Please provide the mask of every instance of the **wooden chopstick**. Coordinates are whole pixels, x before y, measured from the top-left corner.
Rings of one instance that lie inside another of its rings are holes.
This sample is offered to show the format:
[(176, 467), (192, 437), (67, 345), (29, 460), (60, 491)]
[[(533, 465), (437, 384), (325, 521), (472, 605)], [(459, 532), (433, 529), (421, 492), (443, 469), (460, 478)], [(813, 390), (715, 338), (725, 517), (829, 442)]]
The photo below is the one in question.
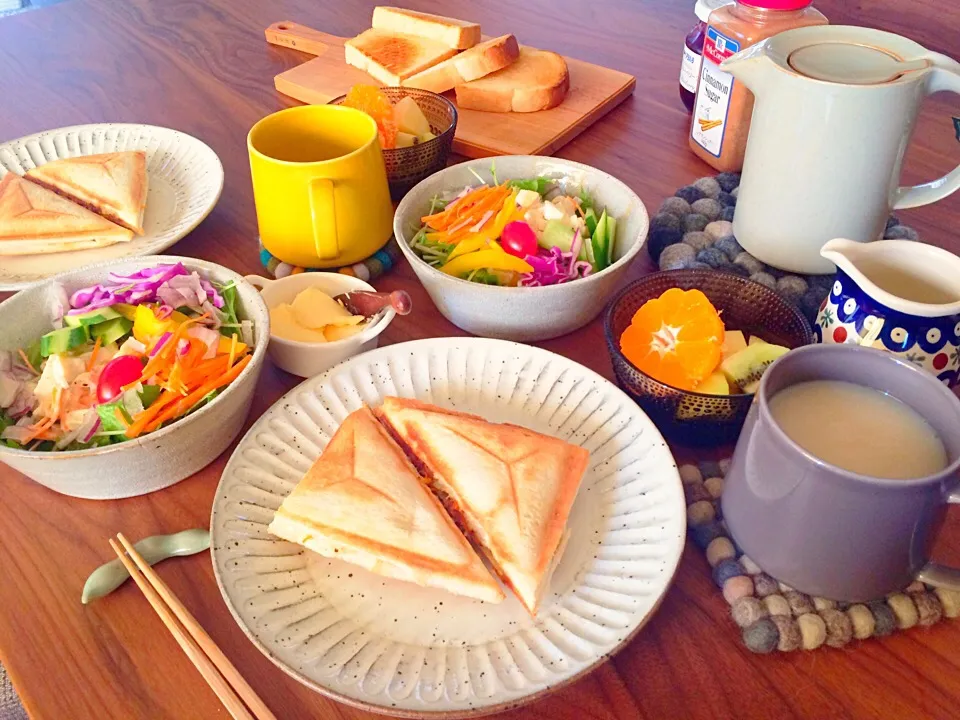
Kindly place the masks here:
[(127, 539), (123, 534), (118, 534), (123, 549), (111, 538), (110, 545), (176, 640), (235, 720), (276, 720), (276, 718), (191, 614)]

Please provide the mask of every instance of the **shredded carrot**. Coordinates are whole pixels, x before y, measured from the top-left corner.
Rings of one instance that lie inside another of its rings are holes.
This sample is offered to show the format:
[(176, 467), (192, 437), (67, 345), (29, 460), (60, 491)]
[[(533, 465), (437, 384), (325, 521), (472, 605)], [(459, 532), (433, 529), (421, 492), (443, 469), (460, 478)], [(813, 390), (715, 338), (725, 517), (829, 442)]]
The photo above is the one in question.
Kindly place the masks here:
[(125, 428), (129, 427), (129, 423), (127, 423), (126, 419), (123, 414), (120, 408), (118, 406), (113, 410), (116, 417)]
[(128, 438), (134, 438), (141, 435), (148, 423), (154, 419), (165, 407), (178, 400), (182, 396), (168, 390), (164, 390), (158, 398), (150, 406), (133, 418), (134, 422), (127, 427), (125, 433)]
[(250, 361), (252, 355), (246, 355), (226, 373), (215, 378), (202, 385), (188, 395), (169, 407), (152, 421), (146, 428), (146, 432), (152, 432), (165, 422), (180, 416), (189, 410), (206, 395), (236, 379)]
[(443, 229), (442, 225), (448, 225), (452, 219), (456, 217), (457, 212), (475, 201), (491, 189), (489, 186), (484, 185), (470, 191), (461, 198), (447, 205), (444, 211), (420, 218), (422, 222), (438, 229)]
[(101, 348), (102, 339), (99, 335), (95, 341), (94, 346), (91, 352), (91, 355), (86, 368), (87, 372), (92, 371), (95, 364), (100, 348)]
[(32, 365), (26, 355), (22, 349), (17, 349), (20, 356), (29, 370), (30, 370), (36, 375), (40, 375), (36, 368)]

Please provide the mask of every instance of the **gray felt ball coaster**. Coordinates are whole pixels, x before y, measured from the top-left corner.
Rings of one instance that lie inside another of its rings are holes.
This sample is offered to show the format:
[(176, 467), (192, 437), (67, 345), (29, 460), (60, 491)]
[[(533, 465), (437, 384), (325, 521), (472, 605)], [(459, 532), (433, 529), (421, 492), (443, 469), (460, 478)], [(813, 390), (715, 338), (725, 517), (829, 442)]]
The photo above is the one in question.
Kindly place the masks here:
[(721, 515), (720, 499), (729, 460), (681, 465), (679, 469), (687, 503), (689, 534), (704, 553), (711, 568), (714, 581), (730, 606), (734, 622), (740, 627), (743, 643), (754, 653), (768, 653), (774, 651), (812, 650), (824, 646), (839, 648), (858, 640), (882, 636), (916, 627), (927, 627), (943, 620), (960, 616), (960, 592), (935, 588), (916, 582), (898, 592), (872, 602), (851, 604), (806, 595), (774, 579), (735, 546), (728, 534)]
[[(716, 176), (700, 178), (692, 184), (679, 189), (674, 196), (666, 199), (652, 218), (647, 245), (648, 251), (661, 270), (671, 270), (687, 268), (714, 269), (747, 277), (779, 292), (800, 309), (812, 324), (833, 283), (834, 275), (802, 275), (790, 274), (762, 263), (743, 249), (734, 237), (732, 222), (735, 212), (740, 175), (735, 173), (722, 173)], [(885, 239), (919, 240), (919, 236), (914, 229), (901, 224), (895, 216), (890, 216), (884, 234)]]

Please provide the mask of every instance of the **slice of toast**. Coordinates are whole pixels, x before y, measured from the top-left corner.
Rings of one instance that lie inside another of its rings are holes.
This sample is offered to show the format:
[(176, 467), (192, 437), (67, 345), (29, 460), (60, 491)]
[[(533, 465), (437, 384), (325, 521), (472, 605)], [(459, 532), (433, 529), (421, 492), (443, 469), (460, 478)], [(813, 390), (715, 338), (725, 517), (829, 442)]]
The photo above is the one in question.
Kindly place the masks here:
[(442, 93), (464, 83), (479, 79), (504, 68), (513, 63), (519, 56), (519, 47), (515, 38), (511, 33), (481, 43), (436, 65), (414, 75), (403, 81), (403, 86), (422, 89), (437, 93)]
[(374, 29), (370, 29), (345, 43), (345, 58), (347, 63), (369, 74), (382, 84), (389, 86), (398, 86), (406, 79), (413, 75), (453, 56), (457, 51), (437, 41), (417, 36)]
[(493, 112), (534, 112), (554, 107), (562, 102), (569, 89), (569, 73), (564, 59), (556, 53), (521, 46), (518, 60), (505, 68), (476, 80), (456, 86), (456, 101), (460, 108)]
[(414, 35), (438, 41), (448, 47), (461, 50), (471, 48), (481, 41), (481, 30), (479, 24), (431, 14), (394, 7), (378, 6), (373, 10), (372, 27), (379, 30)]

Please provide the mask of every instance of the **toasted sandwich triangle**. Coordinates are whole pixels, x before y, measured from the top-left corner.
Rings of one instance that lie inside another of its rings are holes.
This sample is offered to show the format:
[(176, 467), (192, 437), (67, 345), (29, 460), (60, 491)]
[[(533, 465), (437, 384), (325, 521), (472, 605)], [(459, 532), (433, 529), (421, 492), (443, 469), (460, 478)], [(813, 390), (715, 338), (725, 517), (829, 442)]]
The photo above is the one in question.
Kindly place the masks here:
[(411, 400), (386, 398), (380, 414), (406, 447), (429, 470), (432, 486), (453, 515), (460, 516), (468, 531), (481, 546), (496, 569), (531, 613), (535, 613), (555, 562), (563, 548), (567, 520), (588, 461), (587, 450), (515, 425), (490, 423), (482, 418), (447, 410)]
[(331, 557), (339, 557), (379, 573), (495, 602), (504, 599), (501, 589), (397, 445), (367, 407), (350, 414), (304, 478), (282, 504), (269, 528), (272, 533)]
[(0, 179), (0, 255), (38, 254), (71, 249), (76, 246), (91, 247), (107, 245), (131, 240), (133, 233), (90, 211), (85, 208), (11, 172)]
[(142, 225), (147, 189), (146, 154), (142, 151), (124, 151), (55, 160), (39, 166), (27, 172), (26, 177), (94, 211), (110, 220), (139, 234), (144, 232)]

